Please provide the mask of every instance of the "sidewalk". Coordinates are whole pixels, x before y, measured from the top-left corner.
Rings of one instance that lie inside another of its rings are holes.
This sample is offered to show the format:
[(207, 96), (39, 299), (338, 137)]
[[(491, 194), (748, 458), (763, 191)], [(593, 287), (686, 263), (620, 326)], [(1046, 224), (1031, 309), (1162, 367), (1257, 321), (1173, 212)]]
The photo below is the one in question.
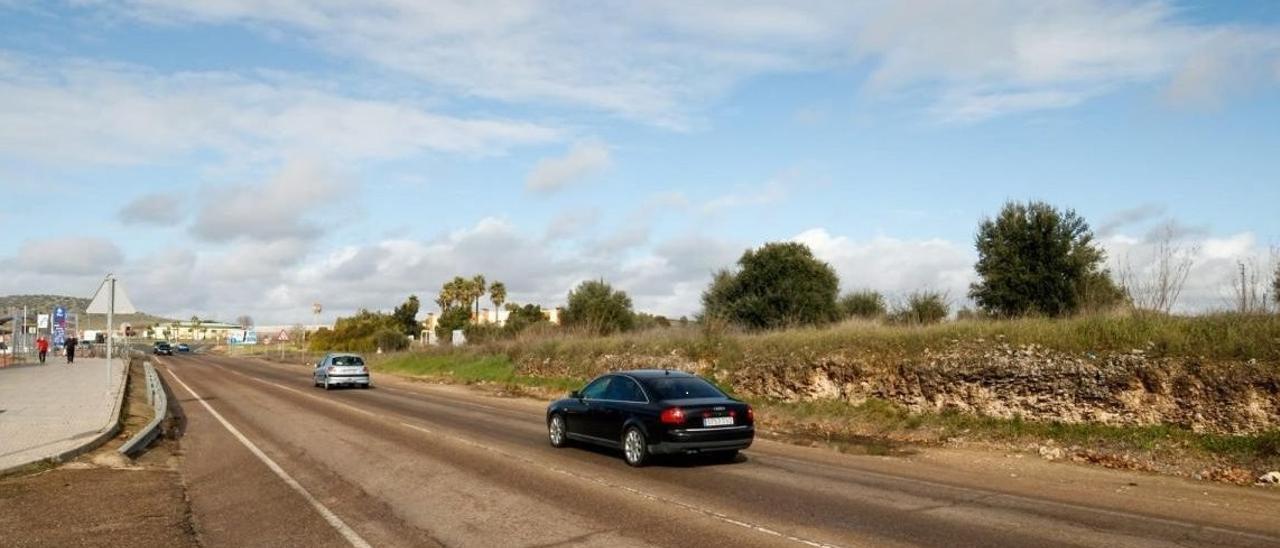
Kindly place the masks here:
[(78, 358), (75, 364), (67, 365), (63, 359), (51, 357), (46, 365), (17, 365), (0, 370), (0, 473), (48, 459), (61, 460), (76, 455), (87, 446), (92, 447), (116, 433), (126, 372), (119, 359), (112, 360), (110, 377), (106, 373), (107, 360), (100, 358)]

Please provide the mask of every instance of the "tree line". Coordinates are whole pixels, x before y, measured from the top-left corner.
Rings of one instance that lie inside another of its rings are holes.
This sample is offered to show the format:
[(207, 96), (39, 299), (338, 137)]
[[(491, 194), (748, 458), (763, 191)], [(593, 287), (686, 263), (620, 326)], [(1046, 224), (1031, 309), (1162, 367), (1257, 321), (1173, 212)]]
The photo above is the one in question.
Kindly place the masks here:
[[(980, 220), (975, 237), (977, 280), (970, 285), (967, 294), (977, 308), (957, 310), (956, 317), (1013, 318), (1027, 316), (1065, 317), (1087, 311), (1104, 311), (1127, 305), (1167, 313), (1173, 308), (1190, 268), (1189, 260), (1166, 240), (1157, 247), (1156, 272), (1146, 283), (1131, 271), (1122, 272), (1120, 284), (1105, 266), (1107, 257), (1086, 220), (1071, 209), (1061, 210), (1043, 202), (1007, 202), (996, 216)], [(716, 271), (702, 296), (702, 310), (696, 321), (727, 323), (751, 330), (823, 325), (852, 318), (876, 319), (905, 324), (934, 324), (952, 315), (948, 294), (932, 289), (916, 290), (893, 304), (880, 292), (866, 288), (840, 295), (841, 281), (831, 265), (817, 258), (805, 244), (794, 242), (773, 242), (745, 251), (733, 267)], [(550, 321), (540, 305), (508, 303), (506, 285), (477, 274), (469, 278), (458, 276), (443, 284), (436, 300), (440, 313), (435, 326), (436, 337), (445, 342), (455, 330), (462, 330), (470, 341), (480, 341), (513, 336), (532, 328), (550, 329)], [(672, 325), (668, 318), (635, 312), (631, 298), (602, 279), (584, 281), (567, 294), (565, 306), (558, 310), (561, 327), (598, 335)], [(339, 344), (350, 350), (399, 349), (407, 345), (407, 337), (420, 335), (419, 300), (413, 295), (389, 315), (361, 310), (355, 317), (339, 319), (333, 331), (317, 333), (312, 346), (322, 349)], [(480, 321), (481, 303), (486, 295), (496, 310), (506, 309), (508, 316), (502, 325)], [(1271, 281), (1271, 298), (1280, 305), (1280, 270), (1278, 266)], [(1242, 283), (1242, 302), (1250, 302)]]

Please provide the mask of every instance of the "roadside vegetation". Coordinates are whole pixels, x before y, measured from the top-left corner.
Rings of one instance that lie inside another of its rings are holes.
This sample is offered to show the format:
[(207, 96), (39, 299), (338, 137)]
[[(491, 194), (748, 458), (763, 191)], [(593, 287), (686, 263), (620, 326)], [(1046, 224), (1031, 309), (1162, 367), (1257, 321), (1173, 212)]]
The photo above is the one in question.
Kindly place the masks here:
[[(363, 311), (312, 338), (310, 350), (387, 351), (371, 361), (381, 371), (453, 382), (490, 384), (546, 396), (573, 388), (606, 369), (676, 367), (697, 370), (734, 392), (734, 372), (748, 370), (752, 377), (794, 375), (838, 357), (855, 357), (854, 377), (913, 364), (930, 364), (939, 351), (970, 353), (975, 361), (992, 352), (1049, 351), (1062, 358), (1093, 360), (1118, 355), (1179, 360), (1198, 382), (1212, 382), (1236, 371), (1257, 380), (1280, 370), (1280, 269), (1242, 276), (1231, 289), (1238, 304), (1231, 310), (1190, 316), (1173, 314), (1190, 266), (1188, 256), (1168, 233), (1152, 263), (1113, 273), (1104, 268), (1106, 257), (1084, 218), (1041, 202), (1009, 202), (993, 217), (980, 221), (975, 239), (978, 280), (968, 288), (970, 306), (955, 310), (952, 296), (928, 287), (892, 297), (868, 287), (840, 293), (841, 286), (858, 287), (857, 280), (840, 280), (833, 269), (800, 243), (779, 241), (746, 251), (737, 262), (713, 274), (697, 317), (674, 319), (635, 312), (631, 298), (604, 280), (587, 280), (569, 292), (561, 309), (509, 302), (506, 286), (479, 275), (453, 278), (441, 288), (433, 328), (440, 344), (401, 351), (425, 327), (414, 321), (419, 303), (413, 296), (391, 314)], [(753, 397), (766, 428), (792, 441), (860, 445), (884, 452), (902, 444), (947, 444), (962, 440), (994, 444), (1071, 446), (1075, 456), (1108, 465), (1139, 457), (1166, 464), (1182, 458), (1240, 466), (1280, 466), (1280, 429), (1245, 436), (1193, 431), (1180, 425), (1125, 426), (1059, 422), (1050, 417), (999, 418), (961, 411), (913, 412), (898, 403), (876, 398), (861, 400)], [(503, 322), (494, 322), (480, 314), (483, 297), (508, 314)], [(466, 345), (450, 345), (455, 330), (466, 333)]]

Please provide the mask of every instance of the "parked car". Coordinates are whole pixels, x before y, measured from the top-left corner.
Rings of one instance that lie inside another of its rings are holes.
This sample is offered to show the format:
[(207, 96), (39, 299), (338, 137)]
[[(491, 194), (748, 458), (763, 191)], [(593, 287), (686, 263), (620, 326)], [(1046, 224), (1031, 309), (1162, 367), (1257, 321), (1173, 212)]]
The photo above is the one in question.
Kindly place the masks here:
[(370, 385), (370, 376), (364, 360), (361, 356), (354, 354), (335, 354), (327, 355), (317, 363), (313, 372), (313, 385), (317, 387), (323, 386), (326, 390), (336, 386), (359, 386), (367, 389)]
[(185, 343), (179, 343), (176, 348), (179, 353), (188, 353), (192, 350), (189, 345)]
[(153, 355), (167, 355), (172, 356), (173, 352), (171, 345), (166, 341), (158, 341), (153, 344)]
[(550, 444), (556, 447), (565, 447), (571, 440), (621, 449), (628, 465), (644, 466), (654, 454), (709, 453), (729, 461), (752, 444), (754, 436), (754, 412), (748, 404), (730, 397), (710, 382), (689, 373), (666, 370), (637, 370), (602, 375), (568, 397), (551, 403), (546, 414)]

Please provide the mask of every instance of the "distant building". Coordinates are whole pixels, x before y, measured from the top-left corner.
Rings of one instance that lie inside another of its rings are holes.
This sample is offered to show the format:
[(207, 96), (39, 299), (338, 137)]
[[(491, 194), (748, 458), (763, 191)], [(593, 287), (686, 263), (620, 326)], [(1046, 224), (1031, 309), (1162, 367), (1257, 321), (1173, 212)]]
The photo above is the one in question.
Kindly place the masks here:
[(244, 329), (237, 325), (214, 321), (179, 321), (157, 324), (148, 330), (147, 335), (154, 339), (199, 341), (212, 340), (225, 340), (235, 334), (243, 333)]

